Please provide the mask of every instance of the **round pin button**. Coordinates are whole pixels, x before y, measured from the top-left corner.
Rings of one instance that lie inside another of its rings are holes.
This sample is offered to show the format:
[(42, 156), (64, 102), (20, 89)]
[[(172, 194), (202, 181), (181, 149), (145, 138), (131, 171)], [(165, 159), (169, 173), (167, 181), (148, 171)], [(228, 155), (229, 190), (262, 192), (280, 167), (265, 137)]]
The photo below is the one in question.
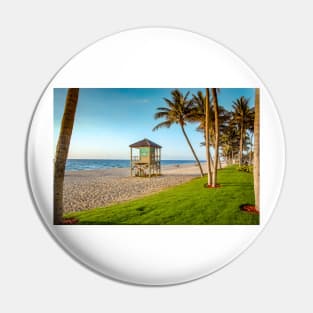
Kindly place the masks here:
[(30, 127), (27, 150), (27, 167), (29, 183), (35, 204), (45, 226), (60, 245), (75, 259), (88, 268), (107, 277), (134, 284), (155, 285), (177, 284), (202, 277), (218, 270), (236, 258), (252, 243), (268, 222), (278, 199), (283, 179), (285, 163), (285, 150), (282, 128), (277, 110), (266, 88), (254, 72), (233, 52), (212, 40), (192, 32), (167, 28), (142, 28), (118, 33), (98, 41), (76, 55), (63, 66), (48, 85), (39, 100)]

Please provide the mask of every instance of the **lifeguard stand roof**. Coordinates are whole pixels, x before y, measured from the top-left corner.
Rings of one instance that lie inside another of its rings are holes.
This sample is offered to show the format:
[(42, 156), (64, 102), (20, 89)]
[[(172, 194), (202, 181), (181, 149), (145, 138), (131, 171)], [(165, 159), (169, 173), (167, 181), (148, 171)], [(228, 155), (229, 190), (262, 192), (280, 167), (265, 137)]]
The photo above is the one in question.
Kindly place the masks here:
[(144, 138), (144, 139), (134, 143), (129, 146), (130, 147), (134, 148), (149, 147), (161, 148), (163, 147), (159, 145), (146, 138)]

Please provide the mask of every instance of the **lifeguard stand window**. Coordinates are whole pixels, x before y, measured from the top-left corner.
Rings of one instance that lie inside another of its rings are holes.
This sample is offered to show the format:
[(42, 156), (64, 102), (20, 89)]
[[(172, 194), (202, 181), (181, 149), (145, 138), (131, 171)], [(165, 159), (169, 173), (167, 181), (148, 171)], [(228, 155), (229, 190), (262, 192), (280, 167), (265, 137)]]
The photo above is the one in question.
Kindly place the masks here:
[(140, 148), (140, 159), (141, 157), (145, 157), (149, 156), (150, 148), (148, 147), (142, 147), (144, 148)]

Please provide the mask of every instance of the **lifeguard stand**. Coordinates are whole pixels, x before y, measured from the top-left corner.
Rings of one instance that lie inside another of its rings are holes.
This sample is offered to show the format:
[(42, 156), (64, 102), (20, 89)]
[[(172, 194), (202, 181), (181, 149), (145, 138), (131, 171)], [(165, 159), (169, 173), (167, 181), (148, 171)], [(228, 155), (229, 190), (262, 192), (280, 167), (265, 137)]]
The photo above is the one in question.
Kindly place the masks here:
[[(131, 176), (148, 177), (161, 175), (161, 146), (145, 138), (145, 139), (137, 142), (130, 145), (130, 160)], [(137, 149), (134, 152), (133, 149)]]

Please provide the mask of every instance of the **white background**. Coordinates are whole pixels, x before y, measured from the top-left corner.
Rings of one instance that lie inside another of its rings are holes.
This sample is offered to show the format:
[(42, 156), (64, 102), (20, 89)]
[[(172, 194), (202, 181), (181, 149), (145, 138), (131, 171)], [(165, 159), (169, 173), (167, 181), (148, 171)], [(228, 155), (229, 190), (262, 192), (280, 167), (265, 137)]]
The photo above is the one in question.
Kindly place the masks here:
[[(312, 170), (310, 164), (312, 145), (310, 137), (313, 112), (311, 92), (312, 86), (313, 55), (311, 9), (308, 1), (287, 2), (283, 1), (218, 1), (214, 2), (206, 1), (89, 1), (30, 1), (3, 1), (0, 8), (1, 57), (0, 62), (1, 96), (0, 103), (1, 167), (0, 289), (0, 310), (4, 312), (40, 311), (101, 312), (169, 312), (173, 311), (186, 312), (230, 312), (262, 312), (266, 311), (303, 312), (312, 312), (312, 270), (313, 206), (310, 199)], [(153, 288), (131, 286), (108, 280), (87, 270), (64, 253), (49, 235), (37, 216), (29, 195), (25, 177), (24, 160), (24, 151), (27, 129), (34, 107), (43, 89), (54, 73), (76, 52), (95, 40), (118, 31), (139, 26), (172, 26), (192, 30), (208, 36), (229, 47), (251, 65), (270, 90), (281, 115), (287, 142), (287, 170), (281, 199), (272, 219), (261, 236), (242, 256), (220, 271), (206, 278), (190, 283), (172, 287)]]

